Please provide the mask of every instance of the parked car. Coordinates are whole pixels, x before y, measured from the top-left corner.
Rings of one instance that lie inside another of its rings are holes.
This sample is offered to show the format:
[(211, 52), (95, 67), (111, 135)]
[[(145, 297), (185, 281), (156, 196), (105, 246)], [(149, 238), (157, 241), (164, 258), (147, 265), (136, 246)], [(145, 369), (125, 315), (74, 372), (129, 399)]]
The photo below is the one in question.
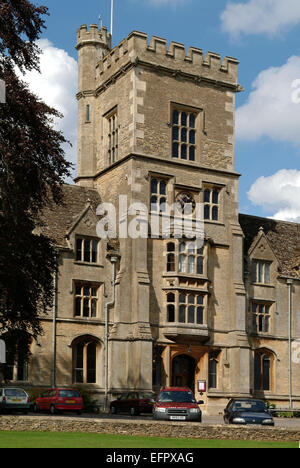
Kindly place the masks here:
[(168, 387), (161, 390), (156, 400), (153, 410), (154, 419), (160, 420), (181, 421), (195, 421), (202, 422), (202, 411), (197, 406), (204, 403), (202, 400), (197, 402), (193, 393), (189, 388), (183, 387)]
[(0, 388), (0, 411), (20, 411), (26, 415), (30, 408), (30, 398), (24, 389), (16, 388), (4, 387), (6, 388)]
[(44, 392), (40, 397), (36, 398), (33, 409), (35, 413), (42, 411), (50, 411), (51, 414), (54, 414), (58, 412), (63, 412), (70, 411), (78, 413), (76, 414), (81, 414), (83, 407), (83, 401), (82, 397), (78, 391), (74, 389), (70, 388), (53, 388), (55, 389), (50, 389)]
[(238, 424), (245, 425), (250, 424), (257, 425), (270, 426), (274, 426), (274, 420), (272, 416), (269, 412), (265, 404), (262, 400), (248, 399), (231, 399), (224, 411), (224, 422), (228, 424)]
[(124, 413), (128, 413), (132, 416), (138, 415), (142, 413), (152, 413), (153, 405), (155, 400), (152, 394), (148, 393), (135, 392), (131, 392), (121, 396), (115, 400), (110, 403), (110, 414)]

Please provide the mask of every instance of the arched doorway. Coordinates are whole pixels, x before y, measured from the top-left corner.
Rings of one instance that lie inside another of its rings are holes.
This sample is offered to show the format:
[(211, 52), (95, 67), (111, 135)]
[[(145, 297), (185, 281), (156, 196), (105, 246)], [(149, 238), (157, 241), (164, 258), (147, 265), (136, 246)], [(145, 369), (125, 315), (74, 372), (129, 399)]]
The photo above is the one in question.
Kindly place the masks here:
[(195, 377), (196, 363), (195, 359), (189, 356), (185, 355), (179, 355), (173, 359), (172, 364), (172, 385), (180, 387), (189, 387), (194, 393), (195, 389)]

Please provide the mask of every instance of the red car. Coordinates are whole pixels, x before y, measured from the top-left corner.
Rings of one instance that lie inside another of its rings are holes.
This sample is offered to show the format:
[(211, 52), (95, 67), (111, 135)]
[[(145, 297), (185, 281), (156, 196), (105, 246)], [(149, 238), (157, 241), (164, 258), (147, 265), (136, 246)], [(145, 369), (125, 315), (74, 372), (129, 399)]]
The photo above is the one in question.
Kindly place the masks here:
[(138, 415), (142, 413), (152, 413), (153, 405), (155, 401), (152, 394), (148, 394), (136, 392), (132, 392), (123, 395), (116, 400), (112, 401), (110, 404), (110, 414), (124, 413), (128, 413), (132, 416)]
[(83, 407), (83, 400), (80, 394), (77, 390), (70, 388), (57, 388), (53, 389), (50, 389), (44, 392), (41, 396), (36, 399), (34, 406), (34, 412), (44, 411), (48, 411), (52, 414), (59, 412), (70, 411), (78, 413), (76, 414), (81, 414)]
[(202, 422), (202, 413), (198, 406), (199, 405), (205, 403), (201, 401), (196, 402), (193, 392), (189, 388), (183, 387), (168, 387), (161, 390), (156, 400), (153, 410), (153, 415), (154, 419), (159, 420), (182, 421), (195, 421)]

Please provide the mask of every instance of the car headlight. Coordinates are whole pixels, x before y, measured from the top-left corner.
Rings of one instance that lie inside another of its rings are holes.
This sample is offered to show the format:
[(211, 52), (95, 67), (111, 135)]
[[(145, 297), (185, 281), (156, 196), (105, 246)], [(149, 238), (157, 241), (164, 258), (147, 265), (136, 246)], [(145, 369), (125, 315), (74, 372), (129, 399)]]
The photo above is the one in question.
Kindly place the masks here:
[(241, 418), (234, 418), (233, 421), (233, 423), (240, 424), (244, 424), (246, 423), (245, 419)]
[(266, 419), (262, 421), (262, 424), (273, 424), (273, 420), (271, 419)]
[(154, 410), (157, 412), (165, 413), (166, 412), (166, 408), (160, 407), (158, 407)]
[(188, 411), (190, 411), (190, 413), (199, 413), (200, 412), (199, 408), (192, 408)]

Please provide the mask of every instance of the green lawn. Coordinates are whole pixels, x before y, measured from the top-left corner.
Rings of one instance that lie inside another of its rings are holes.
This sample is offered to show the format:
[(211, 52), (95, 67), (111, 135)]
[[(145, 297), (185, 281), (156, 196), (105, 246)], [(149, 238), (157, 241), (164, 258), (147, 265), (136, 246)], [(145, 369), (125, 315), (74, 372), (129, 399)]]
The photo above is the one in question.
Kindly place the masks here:
[(174, 448), (178, 449), (183, 448), (187, 448), (191, 449), (196, 448), (299, 448), (299, 443), (268, 442), (226, 441), (210, 440), (180, 439), (140, 437), (78, 433), (23, 432), (0, 432), (0, 448), (153, 448)]

